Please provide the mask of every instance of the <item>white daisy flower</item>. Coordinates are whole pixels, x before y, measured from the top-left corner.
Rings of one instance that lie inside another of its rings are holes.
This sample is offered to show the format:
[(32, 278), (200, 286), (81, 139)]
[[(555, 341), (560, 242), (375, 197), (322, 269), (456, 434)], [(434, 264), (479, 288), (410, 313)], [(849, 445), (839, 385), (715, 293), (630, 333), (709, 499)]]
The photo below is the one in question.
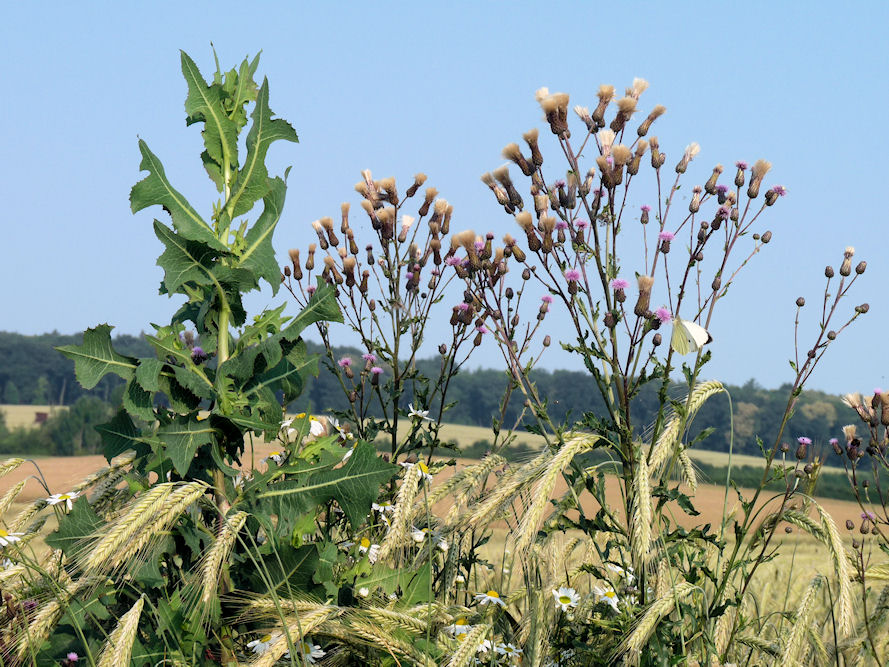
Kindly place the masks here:
[(633, 584), (635, 580), (632, 566), (626, 569), (616, 564), (610, 563), (606, 563), (606, 568), (613, 572), (614, 572), (627, 581), (628, 584)]
[(474, 596), (477, 603), (481, 605), (485, 605), (489, 603), (503, 607), (506, 606), (504, 602), (497, 591), (492, 589), (487, 591), (486, 593), (481, 593)]
[[(309, 436), (319, 437), (327, 434), (327, 430), (323, 422), (319, 419), (312, 415), (309, 415), (310, 425)], [(291, 428), (294, 420), (293, 418), (282, 421), (281, 430), (285, 433), (288, 440), (296, 436), (298, 433), (297, 429)], [(295, 418), (301, 420), (306, 417), (306, 413), (299, 413)]]
[(458, 617), (453, 624), (444, 627), (445, 630), (456, 637), (467, 634), (472, 631), (474, 626), (468, 622), (465, 617)]
[(592, 590), (595, 595), (597, 595), (599, 602), (604, 602), (610, 606), (614, 611), (615, 613), (619, 613), (618, 603), (620, 601), (615, 591), (611, 588), (604, 589), (594, 586)]
[(365, 598), (369, 596), (370, 592), (368, 587), (360, 587), (358, 591), (358, 595)]
[(252, 641), (247, 644), (247, 648), (252, 650), (253, 653), (257, 655), (261, 655), (265, 653), (274, 642), (278, 639), (279, 635), (266, 634), (260, 638)]
[(263, 458), (262, 462), (266, 463), (270, 460), (274, 461), (278, 466), (284, 463), (286, 457), (286, 453), (276, 450), (269, 453), (269, 455)]
[(13, 561), (9, 558), (5, 558), (1, 563), (0, 561), (0, 569), (5, 570), (10, 568), (14, 566), (15, 565)]
[(492, 648), (492, 644), (490, 640), (485, 639), (481, 642), (477, 648), (477, 653), (487, 654)]
[(390, 514), (395, 512), (395, 505), (390, 501), (387, 500), (380, 503), (372, 502), (372, 509), (382, 514), (385, 513), (390, 513)]
[(0, 547), (4, 547), (8, 546), (13, 543), (19, 541), (23, 535), (23, 533), (10, 533), (0, 528)]
[[(326, 653), (319, 645), (310, 643), (312, 641), (302, 641), (300, 643), (301, 651), (305, 659), (308, 664), (315, 664), (318, 658), (322, 658)], [(288, 651), (283, 655), (284, 659), (290, 659), (290, 652)]]
[(364, 537), (358, 542), (358, 551), (363, 554), (367, 553), (369, 562), (372, 564), (376, 562), (380, 549), (380, 545), (376, 544), (372, 544), (368, 538)]
[(517, 648), (513, 643), (499, 643), (495, 645), (495, 651), (499, 654), (509, 659), (516, 659), (520, 657), (523, 652), (522, 649)]
[(422, 421), (432, 422), (436, 421), (434, 419), (429, 417), (429, 410), (417, 410), (413, 407), (412, 403), (409, 403), (409, 411), (408, 415), (409, 417), (418, 419)]
[(71, 493), (54, 494), (45, 500), (51, 506), (64, 503), (67, 510), (69, 511), (73, 508), (74, 500), (80, 495), (79, 492), (69, 492)]
[(343, 426), (341, 426), (337, 418), (333, 417), (327, 417), (327, 421), (330, 428), (337, 432), (338, 435), (344, 440), (348, 441), (354, 439), (354, 435), (350, 431), (346, 430)]
[(432, 540), (441, 551), (447, 552), (448, 548), (448, 542), (436, 532), (431, 530), (427, 527), (419, 528), (414, 527), (411, 532), (412, 539), (418, 543), (422, 543), (427, 537)]
[(558, 589), (553, 589), (552, 593), (555, 599), (556, 604), (561, 608), (561, 611), (565, 612), (577, 606), (579, 602), (580, 598), (575, 589), (563, 586)]
[(401, 462), (400, 465), (405, 468), (406, 471), (412, 469), (415, 465), (418, 466), (421, 472), (421, 478), (431, 482), (433, 478), (429, 471), (429, 469), (425, 462), (420, 461), (415, 464), (407, 462)]

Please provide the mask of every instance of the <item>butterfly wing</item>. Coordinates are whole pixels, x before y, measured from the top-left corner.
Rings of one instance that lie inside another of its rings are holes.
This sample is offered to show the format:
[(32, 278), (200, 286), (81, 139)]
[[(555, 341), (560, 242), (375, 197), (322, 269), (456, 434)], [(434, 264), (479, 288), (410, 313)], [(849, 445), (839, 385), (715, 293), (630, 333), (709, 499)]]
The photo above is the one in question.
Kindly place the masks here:
[(685, 323), (678, 318), (674, 318), (673, 323), (673, 329), (671, 337), (671, 346), (673, 350), (679, 354), (684, 355), (690, 352), (689, 338), (686, 335), (684, 327)]

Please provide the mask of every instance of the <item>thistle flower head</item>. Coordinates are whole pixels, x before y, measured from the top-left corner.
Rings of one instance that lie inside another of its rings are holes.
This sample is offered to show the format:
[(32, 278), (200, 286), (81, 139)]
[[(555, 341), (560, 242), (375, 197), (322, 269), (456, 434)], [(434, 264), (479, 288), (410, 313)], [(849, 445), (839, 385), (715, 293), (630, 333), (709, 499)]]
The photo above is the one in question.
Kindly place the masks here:
[(579, 281), (581, 277), (580, 271), (576, 269), (567, 269), (564, 273), (565, 279), (569, 281)]
[(675, 233), (665, 230), (664, 230), (659, 233), (658, 238), (661, 241), (671, 241), (675, 239)]
[(736, 167), (741, 170), (745, 170), (748, 168), (748, 164), (746, 162), (742, 161), (737, 161), (736, 163)]
[(611, 289), (615, 290), (622, 289), (626, 289), (629, 285), (628, 281), (618, 278), (614, 278), (610, 283)]
[(656, 317), (660, 320), (661, 324), (669, 324), (672, 320), (672, 313), (668, 308), (664, 307), (659, 307), (655, 312)]
[(349, 357), (347, 356), (340, 359), (339, 359), (337, 363), (341, 368), (345, 368), (351, 366), (353, 360)]

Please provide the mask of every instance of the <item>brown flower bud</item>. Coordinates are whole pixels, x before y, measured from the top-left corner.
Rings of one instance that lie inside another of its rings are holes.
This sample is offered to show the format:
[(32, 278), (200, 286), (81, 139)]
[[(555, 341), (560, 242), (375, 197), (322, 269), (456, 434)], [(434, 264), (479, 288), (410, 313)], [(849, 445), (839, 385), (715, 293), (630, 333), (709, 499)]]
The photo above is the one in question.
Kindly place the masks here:
[(855, 270), (856, 274), (860, 275), (864, 273), (866, 269), (867, 264), (866, 261), (862, 261), (856, 265)]
[(825, 269), (825, 276), (828, 278), (833, 278), (835, 274), (834, 271), (833, 267), (828, 265)]
[(717, 193), (717, 189), (716, 186), (718, 178), (723, 172), (723, 167), (720, 163), (714, 167), (712, 174), (705, 184), (704, 189), (708, 194), (713, 195)]
[(615, 327), (617, 322), (613, 312), (609, 311), (605, 313), (603, 320), (604, 324), (607, 328), (612, 329)]
[(528, 145), (531, 151), (531, 160), (535, 167), (540, 167), (543, 163), (543, 157), (540, 151), (538, 143), (538, 138), (539, 134), (538, 130), (535, 128), (523, 134), (523, 138)]
[(651, 291), (654, 281), (653, 277), (646, 275), (640, 275), (637, 279), (637, 283), (639, 291), (638, 299), (633, 312), (640, 317), (648, 310), (649, 306)]
[(656, 347), (660, 346), (662, 342), (662, 337), (660, 333), (656, 333), (653, 338), (653, 346)]
[(827, 336), (828, 340), (835, 340), (837, 336), (837, 332), (833, 330), (829, 330), (831, 331), (828, 331)]
[(852, 520), (851, 519), (847, 519), (845, 523), (846, 530), (850, 530), (850, 531), (854, 529), (854, 524)]
[(414, 181), (412, 185), (407, 189), (406, 193), (406, 197), (410, 198), (414, 196), (418, 189), (426, 182), (427, 176), (423, 173), (419, 173), (414, 176)]
[(867, 313), (869, 310), (869, 304), (865, 303), (863, 303), (855, 308), (856, 313), (863, 314)]
[(772, 237), (772, 233), (770, 230), (766, 230), (768, 231), (764, 232), (761, 238), (763, 244), (768, 244), (770, 241)]
[(418, 215), (422, 217), (428, 214), (430, 206), (431, 206), (433, 201), (438, 194), (437, 188), (432, 187), (426, 188), (424, 201), (418, 210)]
[(551, 344), (551, 339), (550, 335), (546, 335), (543, 340), (543, 347), (549, 347)]
[(804, 307), (806, 302), (805, 301), (804, 297), (801, 296), (796, 299), (796, 304), (799, 308)]

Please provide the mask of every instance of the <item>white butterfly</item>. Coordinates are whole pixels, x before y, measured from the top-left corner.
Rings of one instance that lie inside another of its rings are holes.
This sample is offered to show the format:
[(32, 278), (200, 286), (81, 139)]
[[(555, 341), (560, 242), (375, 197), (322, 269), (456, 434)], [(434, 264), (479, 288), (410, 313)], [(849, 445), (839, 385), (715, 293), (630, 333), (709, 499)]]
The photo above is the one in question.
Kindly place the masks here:
[(684, 321), (677, 317), (673, 319), (673, 330), (671, 338), (671, 346), (673, 350), (682, 355), (688, 354), (690, 352), (695, 352), (704, 345), (712, 341), (712, 337), (706, 329), (696, 323), (689, 321)]

